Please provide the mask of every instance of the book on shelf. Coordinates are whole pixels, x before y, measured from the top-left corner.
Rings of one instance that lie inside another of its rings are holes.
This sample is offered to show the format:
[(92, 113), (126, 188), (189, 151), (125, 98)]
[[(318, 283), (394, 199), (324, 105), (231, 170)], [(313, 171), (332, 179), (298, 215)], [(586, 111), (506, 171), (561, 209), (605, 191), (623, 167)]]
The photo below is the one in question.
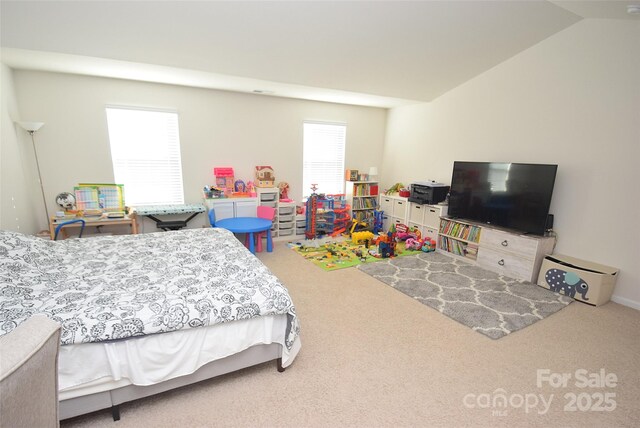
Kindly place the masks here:
[(471, 242), (478, 242), (481, 229), (480, 227), (476, 226), (449, 220), (442, 219), (440, 225), (439, 231), (443, 234), (447, 235), (451, 237), (460, 239)]

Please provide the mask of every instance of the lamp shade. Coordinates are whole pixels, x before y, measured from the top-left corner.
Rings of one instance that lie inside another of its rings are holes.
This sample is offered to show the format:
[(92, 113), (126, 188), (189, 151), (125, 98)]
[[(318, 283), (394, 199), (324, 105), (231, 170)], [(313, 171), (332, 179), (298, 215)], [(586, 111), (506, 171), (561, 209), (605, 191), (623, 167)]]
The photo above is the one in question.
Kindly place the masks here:
[(378, 174), (378, 168), (376, 167), (370, 167), (369, 170), (369, 176), (377, 176)]
[(17, 121), (19, 122), (15, 122), (24, 129), (29, 132), (35, 132), (39, 130), (44, 124), (45, 123), (39, 122), (35, 122)]

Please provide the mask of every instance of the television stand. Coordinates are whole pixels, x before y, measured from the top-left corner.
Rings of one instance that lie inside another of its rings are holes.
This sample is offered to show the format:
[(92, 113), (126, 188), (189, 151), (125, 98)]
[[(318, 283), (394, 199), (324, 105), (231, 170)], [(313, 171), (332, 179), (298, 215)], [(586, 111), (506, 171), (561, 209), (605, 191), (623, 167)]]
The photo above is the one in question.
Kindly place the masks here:
[(549, 236), (545, 237), (503, 230), (490, 226), (446, 218), (442, 218), (438, 238), (438, 251), (454, 256), (505, 276), (536, 283), (539, 270), (545, 255), (552, 253), (555, 246), (555, 238)]

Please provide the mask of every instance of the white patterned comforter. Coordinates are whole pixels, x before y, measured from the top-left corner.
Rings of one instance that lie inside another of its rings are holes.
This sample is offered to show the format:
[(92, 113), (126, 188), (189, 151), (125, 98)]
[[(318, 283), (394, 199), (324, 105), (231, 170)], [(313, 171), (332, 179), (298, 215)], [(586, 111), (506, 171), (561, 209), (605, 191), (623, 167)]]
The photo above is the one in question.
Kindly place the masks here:
[(214, 228), (162, 232), (138, 235), (111, 236), (87, 239), (76, 239), (53, 242), (13, 232), (0, 231), (0, 337), (34, 314), (41, 313), (62, 324), (62, 344), (98, 342), (210, 325), (271, 314), (287, 314), (286, 346), (290, 349), (299, 333), (299, 325), (294, 306), (285, 286), (229, 232), (223, 229)]

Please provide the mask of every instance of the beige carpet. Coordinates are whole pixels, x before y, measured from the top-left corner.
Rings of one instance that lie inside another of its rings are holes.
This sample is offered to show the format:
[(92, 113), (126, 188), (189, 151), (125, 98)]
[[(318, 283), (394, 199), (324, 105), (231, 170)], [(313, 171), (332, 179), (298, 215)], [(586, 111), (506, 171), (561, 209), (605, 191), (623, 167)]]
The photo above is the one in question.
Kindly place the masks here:
[[(301, 320), (302, 349), (293, 365), (283, 373), (278, 373), (274, 364), (266, 364), (121, 406), (122, 419), (114, 424), (109, 409), (62, 422), (62, 426), (148, 427), (267, 426), (307, 427), (322, 426), (598, 426), (637, 426), (640, 419), (640, 312), (614, 303), (596, 308), (577, 302), (543, 320), (499, 340), (491, 340), (353, 268), (330, 272), (323, 271), (284, 247), (284, 243), (277, 243), (274, 253), (263, 253), (259, 256), (289, 288)], [(566, 388), (536, 387), (536, 369), (575, 374), (576, 368), (596, 372), (602, 369), (617, 376), (617, 387), (577, 389), (573, 375)], [(565, 394), (583, 394), (582, 407), (607, 393), (614, 393), (615, 411), (564, 411), (565, 404), (571, 404)], [(544, 415), (542, 403), (527, 413), (519, 403), (528, 394), (531, 403), (534, 394), (548, 400), (553, 393), (550, 409)], [(513, 404), (506, 407), (485, 407), (485, 399), (494, 397), (494, 392), (506, 394)]]

